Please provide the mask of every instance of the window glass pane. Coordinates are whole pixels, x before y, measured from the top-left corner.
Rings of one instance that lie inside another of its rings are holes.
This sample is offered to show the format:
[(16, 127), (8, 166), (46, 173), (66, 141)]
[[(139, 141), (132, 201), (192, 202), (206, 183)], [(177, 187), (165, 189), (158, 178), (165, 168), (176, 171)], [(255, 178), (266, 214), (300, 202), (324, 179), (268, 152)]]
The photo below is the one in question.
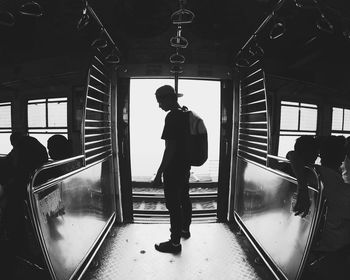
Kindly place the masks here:
[(300, 130), (315, 131), (316, 131), (317, 125), (317, 110), (315, 109), (304, 108), (300, 108)]
[(46, 120), (45, 103), (40, 103), (42, 104), (28, 104), (28, 127), (46, 127)]
[(53, 103), (48, 103), (48, 126), (51, 127), (67, 127), (67, 102), (57, 102)]
[(5, 128), (11, 128), (11, 106), (9, 105), (5, 105), (7, 106), (0, 106), (0, 127)]
[(283, 130), (297, 130), (298, 128), (298, 118), (299, 108), (297, 107), (282, 106), (281, 109), (281, 114), (280, 129)]
[(339, 108), (333, 108), (332, 121), (332, 130), (341, 130), (343, 129), (342, 125), (343, 115), (343, 109)]
[(346, 131), (350, 131), (350, 110), (346, 109), (344, 111), (344, 126), (343, 130)]
[(9, 132), (7, 133), (0, 133), (0, 154), (7, 154), (11, 151), (12, 147), (10, 141), (10, 137), (11, 133)]
[(299, 135), (297, 136), (280, 136), (279, 141), (278, 156), (285, 157), (286, 157), (286, 155), (289, 151), (294, 150), (294, 147), (295, 141), (299, 136)]

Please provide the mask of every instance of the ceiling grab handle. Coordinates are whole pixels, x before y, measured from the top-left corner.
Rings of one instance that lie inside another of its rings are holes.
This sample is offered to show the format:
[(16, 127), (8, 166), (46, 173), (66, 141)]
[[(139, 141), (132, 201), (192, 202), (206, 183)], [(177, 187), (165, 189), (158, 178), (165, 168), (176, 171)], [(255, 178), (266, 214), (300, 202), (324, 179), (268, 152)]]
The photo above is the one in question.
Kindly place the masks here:
[(170, 44), (172, 47), (179, 48), (187, 48), (188, 44), (188, 40), (182, 36), (181, 35), (181, 30), (182, 32), (181, 25), (178, 25), (177, 33), (178, 34), (170, 39)]
[(195, 16), (193, 12), (187, 9), (185, 9), (181, 8), (173, 13), (171, 16), (172, 23), (177, 25), (184, 24), (192, 23), (193, 20)]
[(169, 59), (170, 61), (170, 63), (175, 64), (183, 64), (185, 61), (185, 57), (177, 52), (173, 54), (172, 54)]

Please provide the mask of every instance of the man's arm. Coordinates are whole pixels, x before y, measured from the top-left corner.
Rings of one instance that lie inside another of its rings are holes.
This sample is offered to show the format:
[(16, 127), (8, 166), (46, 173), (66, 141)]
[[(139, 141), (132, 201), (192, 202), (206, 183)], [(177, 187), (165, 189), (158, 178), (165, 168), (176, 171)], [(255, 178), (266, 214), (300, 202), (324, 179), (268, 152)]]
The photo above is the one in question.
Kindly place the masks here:
[(157, 172), (156, 176), (153, 182), (153, 186), (158, 186), (162, 185), (162, 175), (165, 169), (166, 169), (173, 158), (175, 154), (175, 149), (176, 141), (174, 140), (165, 140), (165, 149), (164, 151), (162, 160)]
[(310, 206), (310, 202), (308, 190), (308, 184), (307, 177), (305, 171), (305, 164), (303, 160), (302, 160), (300, 156), (298, 156), (296, 152), (291, 152), (289, 159), (291, 163), (292, 168), (298, 183), (297, 193), (297, 197), (296, 202), (293, 208), (295, 215), (300, 215), (304, 217), (308, 214)]

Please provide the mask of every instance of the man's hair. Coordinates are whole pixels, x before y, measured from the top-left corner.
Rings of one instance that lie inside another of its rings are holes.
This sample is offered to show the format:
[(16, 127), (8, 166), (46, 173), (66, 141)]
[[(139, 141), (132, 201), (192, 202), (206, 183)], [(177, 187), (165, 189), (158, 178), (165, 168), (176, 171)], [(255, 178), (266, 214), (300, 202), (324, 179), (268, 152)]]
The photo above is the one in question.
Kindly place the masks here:
[(341, 164), (344, 160), (346, 152), (345, 149), (345, 137), (341, 136), (329, 136), (322, 140), (320, 152), (321, 162), (321, 164), (327, 167), (335, 169), (339, 168)]
[(310, 135), (303, 135), (296, 139), (296, 141), (294, 147), (295, 152), (297, 153), (303, 158), (306, 163), (314, 163), (317, 157), (318, 153), (318, 143), (314, 137)]
[(12, 146), (14, 146), (19, 143), (20, 139), (24, 136), (21, 132), (15, 131), (10, 135), (10, 141)]

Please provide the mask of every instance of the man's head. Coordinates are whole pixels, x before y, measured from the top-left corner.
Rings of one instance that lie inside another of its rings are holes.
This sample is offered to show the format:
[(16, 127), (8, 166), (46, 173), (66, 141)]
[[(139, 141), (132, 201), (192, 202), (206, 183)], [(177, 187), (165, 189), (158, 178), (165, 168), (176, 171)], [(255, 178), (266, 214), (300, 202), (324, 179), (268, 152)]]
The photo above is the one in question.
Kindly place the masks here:
[(295, 152), (302, 157), (306, 165), (307, 164), (313, 164), (315, 161), (317, 157), (318, 153), (318, 144), (316, 140), (313, 136), (309, 135), (304, 135), (297, 138), (294, 147)]
[(12, 146), (14, 147), (18, 144), (20, 140), (24, 135), (22, 133), (18, 132), (14, 131), (16, 132), (13, 132), (10, 136), (10, 141)]
[(178, 96), (175, 91), (173, 87), (169, 85), (165, 85), (158, 88), (155, 93), (157, 101), (159, 105), (159, 107), (165, 111), (168, 111), (177, 106), (178, 103), (177, 102)]
[(346, 152), (345, 149), (345, 138), (342, 136), (328, 136), (323, 139), (323, 140), (321, 144), (321, 148), (320, 152), (321, 162), (322, 165), (333, 169), (336, 170), (340, 167), (341, 164), (344, 160)]

